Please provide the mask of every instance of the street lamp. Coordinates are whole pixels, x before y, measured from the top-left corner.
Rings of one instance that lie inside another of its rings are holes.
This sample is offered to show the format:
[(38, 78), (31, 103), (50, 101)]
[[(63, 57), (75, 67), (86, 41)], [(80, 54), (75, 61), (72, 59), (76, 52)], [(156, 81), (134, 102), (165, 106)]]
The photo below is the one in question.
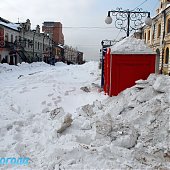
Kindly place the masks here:
[(113, 46), (117, 41), (113, 40), (102, 40), (101, 42), (102, 48), (101, 50), (102, 52), (101, 68), (101, 88), (103, 88), (104, 84), (104, 58), (106, 51), (105, 51), (107, 47)]
[(101, 65), (102, 63), (101, 68), (101, 88), (103, 88), (104, 84), (104, 58), (103, 49), (104, 41), (101, 41), (102, 49), (101, 48), (102, 52), (102, 58)]
[[(124, 10), (120, 9), (122, 8), (117, 8), (117, 10), (114, 10), (108, 11), (108, 15), (105, 20), (106, 25), (107, 24), (111, 24), (112, 22), (111, 14), (116, 17), (115, 25), (117, 29), (124, 30), (127, 34), (127, 38), (132, 30), (137, 30), (141, 27), (143, 23), (142, 19), (147, 16), (147, 18), (145, 20), (145, 24), (151, 26), (152, 24), (152, 19), (150, 17), (150, 12), (142, 11), (142, 9), (136, 9), (136, 11)], [(133, 25), (130, 25), (130, 21), (133, 22)]]

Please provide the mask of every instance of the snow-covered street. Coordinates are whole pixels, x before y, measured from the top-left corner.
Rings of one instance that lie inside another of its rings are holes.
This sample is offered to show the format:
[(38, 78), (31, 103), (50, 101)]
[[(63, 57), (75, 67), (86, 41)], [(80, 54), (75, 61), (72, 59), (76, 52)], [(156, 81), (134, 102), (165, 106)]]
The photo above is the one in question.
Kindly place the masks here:
[[(0, 157), (26, 157), (30, 158), (28, 166), (24, 166), (0, 165), (1, 170), (12, 169), (46, 170), (71, 169), (134, 169), (144, 169), (148, 168), (155, 169), (168, 169), (170, 166), (170, 99), (170, 77), (161, 75), (150, 75), (147, 80), (141, 80), (137, 81), (135, 86), (124, 91), (119, 95), (115, 97), (109, 97), (102, 92), (99, 92), (100, 80), (100, 72), (97, 62), (89, 62), (82, 65), (68, 65), (61, 63), (56, 63), (55, 67), (42, 62), (29, 64), (23, 63), (18, 66), (12, 66), (5, 64), (0, 64)], [(63, 132), (61, 130), (62, 125), (71, 119), (69, 126)]]
[[(97, 89), (94, 83), (100, 83), (99, 72), (97, 68), (98, 66), (98, 62), (92, 62), (81, 66), (71, 65), (69, 66), (62, 63), (57, 63), (55, 67), (44, 63), (23, 64), (18, 67), (5, 64), (0, 65), (0, 80), (1, 84), (0, 89), (0, 132), (1, 137), (0, 140), (0, 154), (2, 158), (6, 156), (10, 157), (27, 156), (33, 161), (30, 164), (31, 169), (40, 169), (45, 166), (47, 166), (56, 161), (54, 156), (54, 160), (49, 159), (55, 151), (58, 140), (55, 130), (55, 121), (50, 118), (50, 112), (56, 108), (63, 109), (64, 112), (69, 113), (74, 117), (77, 115), (76, 109), (87, 104), (91, 104), (96, 100), (103, 100), (106, 96), (97, 92)], [(87, 86), (91, 92), (88, 94), (79, 88)]]

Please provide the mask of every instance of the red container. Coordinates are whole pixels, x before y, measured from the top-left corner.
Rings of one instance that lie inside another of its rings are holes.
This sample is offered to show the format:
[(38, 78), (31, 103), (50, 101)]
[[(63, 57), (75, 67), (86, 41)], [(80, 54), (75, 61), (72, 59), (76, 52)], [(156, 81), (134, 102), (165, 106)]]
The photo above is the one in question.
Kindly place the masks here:
[(105, 93), (109, 95), (109, 96), (118, 95), (121, 91), (134, 85), (135, 85), (135, 81), (141, 79), (147, 79), (148, 75), (155, 72), (155, 62), (156, 54), (109, 54), (111, 50), (108, 50), (107, 55), (105, 62), (104, 73), (104, 89)]

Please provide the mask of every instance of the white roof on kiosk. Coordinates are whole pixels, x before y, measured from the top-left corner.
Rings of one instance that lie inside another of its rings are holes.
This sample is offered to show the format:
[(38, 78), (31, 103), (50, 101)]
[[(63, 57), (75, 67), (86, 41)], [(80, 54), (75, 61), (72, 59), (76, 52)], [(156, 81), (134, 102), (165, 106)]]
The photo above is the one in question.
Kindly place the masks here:
[(144, 40), (133, 38), (135, 37), (130, 36), (125, 38), (121, 41), (120, 41), (113, 46), (111, 48), (111, 54), (155, 54), (155, 52), (144, 43)]

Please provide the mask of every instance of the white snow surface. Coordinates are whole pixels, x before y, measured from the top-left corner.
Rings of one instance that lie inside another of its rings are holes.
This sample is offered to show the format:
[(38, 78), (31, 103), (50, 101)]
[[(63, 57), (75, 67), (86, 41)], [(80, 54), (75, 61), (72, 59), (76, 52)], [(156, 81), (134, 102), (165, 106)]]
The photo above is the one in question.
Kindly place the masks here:
[[(23, 63), (17, 66), (12, 66), (5, 64), (0, 64), (0, 157), (30, 157), (29, 166), (20, 166), (0, 165), (1, 170), (12, 169), (16, 170), (20, 169), (35, 170), (68, 170), (93, 169), (93, 170), (106, 169), (169, 169), (170, 165), (170, 102), (170, 77), (168, 76), (151, 74), (147, 80), (140, 80), (136, 81), (136, 85), (125, 90), (117, 96), (109, 97), (99, 90), (100, 80), (100, 73), (97, 62), (89, 62), (82, 65), (66, 65), (62, 63), (57, 63), (54, 67), (41, 62), (29, 64)], [(62, 133), (56, 133), (68, 116), (72, 115), (73, 120), (70, 126)], [(87, 91), (83, 91), (81, 87), (86, 87)]]
[(133, 36), (128, 36), (130, 37), (127, 37), (117, 43), (113, 46), (111, 48), (111, 53), (114, 54), (155, 54), (152, 49), (147, 46), (144, 41), (144, 40), (134, 38)]
[(7, 23), (0, 21), (0, 24), (12, 29), (16, 30), (17, 31), (18, 31), (18, 27), (20, 27), (20, 25), (19, 24), (11, 23)]

